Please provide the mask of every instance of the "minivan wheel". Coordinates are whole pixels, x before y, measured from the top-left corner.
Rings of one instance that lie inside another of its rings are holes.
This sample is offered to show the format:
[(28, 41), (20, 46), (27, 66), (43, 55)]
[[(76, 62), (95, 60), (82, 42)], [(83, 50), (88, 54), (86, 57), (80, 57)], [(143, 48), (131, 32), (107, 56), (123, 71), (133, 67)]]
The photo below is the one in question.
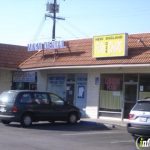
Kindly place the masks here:
[(75, 113), (71, 113), (68, 118), (68, 123), (74, 124), (77, 123), (78, 119), (77, 114)]
[(24, 127), (30, 127), (32, 124), (32, 119), (31, 115), (27, 114), (26, 114), (22, 116), (21, 121), (21, 125)]
[(11, 121), (5, 120), (1, 120), (2, 123), (6, 125), (8, 125), (10, 122)]

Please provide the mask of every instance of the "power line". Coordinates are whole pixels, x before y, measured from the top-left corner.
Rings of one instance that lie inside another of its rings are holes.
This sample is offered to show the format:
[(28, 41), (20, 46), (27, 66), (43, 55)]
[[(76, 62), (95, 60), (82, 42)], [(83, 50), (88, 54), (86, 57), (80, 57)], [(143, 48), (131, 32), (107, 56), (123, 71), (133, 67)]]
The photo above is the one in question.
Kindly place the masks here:
[(57, 22), (63, 30), (67, 32), (73, 36), (73, 37), (77, 38), (79, 37), (75, 35), (73, 31), (72, 33), (71, 29), (70, 31), (69, 28), (66, 27), (61, 24), (59, 23), (61, 22)]
[(34, 35), (32, 40), (33, 42), (37, 40), (37, 38), (40, 34), (43, 28), (45, 22), (45, 18), (43, 16), (42, 20), (39, 25), (36, 31), (35, 35)]
[(70, 19), (69, 21), (67, 20), (66, 20), (69, 25), (79, 33), (84, 36), (87, 37), (88, 36), (85, 32), (81, 31), (78, 27), (71, 22), (70, 23)]

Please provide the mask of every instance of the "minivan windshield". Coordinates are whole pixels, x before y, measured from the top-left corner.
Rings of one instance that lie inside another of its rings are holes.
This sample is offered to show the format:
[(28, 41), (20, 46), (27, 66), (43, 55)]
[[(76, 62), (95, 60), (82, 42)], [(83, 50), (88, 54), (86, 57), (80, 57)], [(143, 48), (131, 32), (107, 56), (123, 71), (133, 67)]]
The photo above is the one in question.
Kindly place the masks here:
[(144, 111), (150, 111), (150, 101), (141, 101), (137, 102), (133, 109), (134, 110), (138, 110), (141, 111), (139, 110)]
[(9, 103), (7, 102), (11, 103), (14, 102), (15, 98), (15, 97), (17, 93), (12, 91), (8, 91), (6, 92), (2, 92), (0, 95), (0, 103)]

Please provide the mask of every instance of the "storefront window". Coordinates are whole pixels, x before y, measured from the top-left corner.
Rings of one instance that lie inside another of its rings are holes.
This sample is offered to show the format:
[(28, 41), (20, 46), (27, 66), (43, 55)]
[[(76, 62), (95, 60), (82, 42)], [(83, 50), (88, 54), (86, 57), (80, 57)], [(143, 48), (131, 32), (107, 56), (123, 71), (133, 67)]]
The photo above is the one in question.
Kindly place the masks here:
[(103, 77), (103, 87), (102, 85), (103, 89), (103, 90), (112, 91), (120, 91), (122, 88), (121, 82), (121, 78), (115, 75), (111, 76), (107, 76)]
[(83, 74), (85, 73), (81, 74), (77, 74), (77, 82), (87, 82), (87, 74)]
[(48, 78), (48, 86), (47, 90), (53, 93), (57, 94), (62, 97), (65, 98), (65, 82), (66, 80), (65, 75), (50, 75)]
[(28, 71), (30, 72), (16, 71), (14, 73), (13, 71), (12, 81), (12, 85), (11, 89), (18, 90), (16, 89), (21, 90), (36, 90), (37, 88), (37, 74), (36, 72)]
[(87, 80), (87, 74), (77, 74), (77, 99), (81, 99), (80, 100), (85, 98), (86, 94)]
[(49, 78), (49, 82), (52, 84), (59, 85), (64, 84), (65, 80), (65, 77), (63, 76), (52, 76), (50, 77)]
[(140, 74), (140, 76), (139, 81), (140, 79), (139, 84), (139, 99), (141, 99), (145, 98), (150, 97), (150, 74)]
[(67, 82), (75, 82), (75, 74), (68, 74), (67, 77)]
[(100, 112), (101, 110), (104, 111), (117, 111), (117, 112), (121, 111), (121, 103), (122, 91), (123, 79), (123, 75), (121, 74), (102, 74), (101, 76), (101, 80), (100, 97)]
[(138, 82), (138, 74), (125, 74), (124, 77), (124, 82)]

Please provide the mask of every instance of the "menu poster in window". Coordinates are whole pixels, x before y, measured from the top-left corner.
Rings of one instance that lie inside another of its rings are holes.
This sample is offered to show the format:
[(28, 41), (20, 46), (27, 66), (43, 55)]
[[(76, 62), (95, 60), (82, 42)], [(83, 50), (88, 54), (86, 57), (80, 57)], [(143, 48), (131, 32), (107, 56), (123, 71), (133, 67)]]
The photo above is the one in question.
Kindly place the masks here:
[(114, 77), (108, 77), (106, 78), (105, 78), (104, 82), (105, 88), (106, 90), (113, 91), (120, 91), (121, 87), (121, 83), (119, 82), (121, 82), (120, 78)]
[(85, 96), (85, 86), (78, 86), (78, 98), (84, 98)]

